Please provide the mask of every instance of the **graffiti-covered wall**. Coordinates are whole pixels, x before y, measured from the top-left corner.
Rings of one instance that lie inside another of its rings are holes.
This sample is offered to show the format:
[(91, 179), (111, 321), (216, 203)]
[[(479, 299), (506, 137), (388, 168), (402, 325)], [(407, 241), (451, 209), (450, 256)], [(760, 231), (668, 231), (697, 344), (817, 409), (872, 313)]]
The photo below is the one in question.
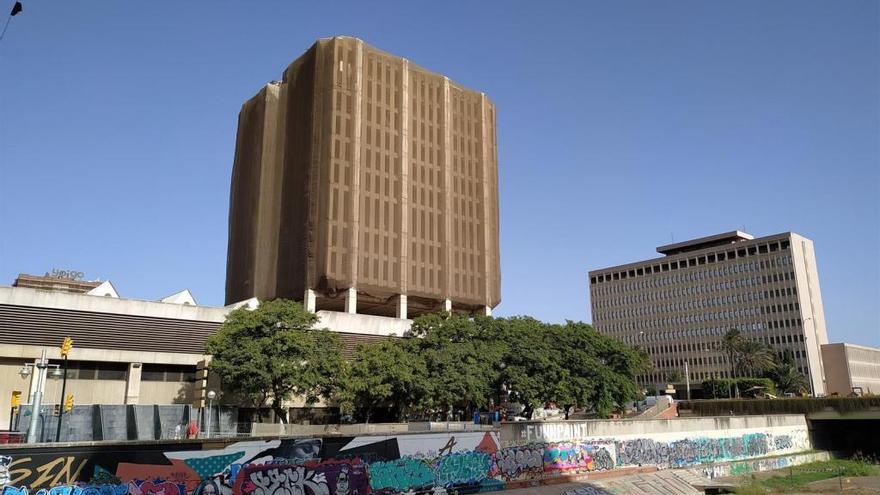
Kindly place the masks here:
[(0, 495), (363, 495), (473, 493), (566, 477), (589, 477), (591, 473), (640, 466), (663, 468), (691, 466), (799, 452), (810, 448), (805, 419), (797, 416), (781, 421), (728, 423), (726, 429), (697, 430), (706, 418), (633, 422), (613, 427), (631, 433), (600, 437), (585, 434), (607, 427), (611, 423), (585, 422), (506, 424), (498, 431), (427, 433), (381, 436), (231, 440), (221, 441), (155, 442), (0, 448)]

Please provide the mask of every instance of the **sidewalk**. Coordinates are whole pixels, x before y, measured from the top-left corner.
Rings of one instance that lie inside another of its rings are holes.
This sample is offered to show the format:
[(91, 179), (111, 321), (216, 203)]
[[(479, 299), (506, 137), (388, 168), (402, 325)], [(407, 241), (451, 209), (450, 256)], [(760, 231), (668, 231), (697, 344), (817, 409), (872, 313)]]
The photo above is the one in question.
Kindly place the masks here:
[(616, 477), (611, 477), (581, 482), (543, 485), (531, 487), (505, 490), (505, 495), (639, 495), (700, 495), (704, 492), (693, 487), (691, 483), (703, 481), (701, 477), (687, 469), (668, 469), (654, 472), (633, 474)]

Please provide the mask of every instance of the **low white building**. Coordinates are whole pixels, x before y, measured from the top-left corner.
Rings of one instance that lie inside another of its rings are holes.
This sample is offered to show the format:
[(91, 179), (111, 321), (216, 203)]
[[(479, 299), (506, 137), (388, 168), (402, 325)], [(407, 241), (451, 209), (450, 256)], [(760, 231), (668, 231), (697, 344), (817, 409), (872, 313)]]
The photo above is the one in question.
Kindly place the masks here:
[[(11, 286), (0, 286), (0, 429), (9, 427), (12, 393), (20, 392), (22, 403), (28, 403), (35, 392), (36, 383), (33, 372), (24, 378), (19, 372), (26, 363), (33, 363), (45, 348), (52, 363), (61, 364), (60, 346), (66, 336), (74, 339), (74, 346), (69, 356), (66, 395), (73, 395), (76, 404), (191, 404), (202, 407), (208, 384), (206, 367), (210, 357), (203, 352), (206, 339), (219, 328), (229, 311), (242, 306), (256, 307), (257, 301), (245, 301), (225, 307), (198, 306), (189, 291), (183, 290), (157, 301), (120, 298), (110, 282), (87, 282), (23, 275)], [(358, 344), (378, 340), (391, 335), (402, 336), (410, 327), (412, 321), (387, 317), (319, 311), (320, 326), (338, 332), (343, 343), (345, 356), (350, 358)], [(48, 379), (44, 387), (44, 404), (61, 404), (61, 379)]]
[(880, 394), (880, 348), (876, 348), (846, 343), (832, 343), (822, 345), (822, 356), (825, 373), (826, 386), (828, 395), (835, 395), (842, 396), (872, 394), (876, 395)]

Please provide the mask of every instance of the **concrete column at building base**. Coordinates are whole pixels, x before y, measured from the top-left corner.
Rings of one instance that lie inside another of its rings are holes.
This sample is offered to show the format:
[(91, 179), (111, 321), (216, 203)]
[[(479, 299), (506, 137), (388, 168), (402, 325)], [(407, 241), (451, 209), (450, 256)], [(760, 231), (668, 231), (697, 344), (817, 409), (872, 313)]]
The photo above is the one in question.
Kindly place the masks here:
[(479, 314), (482, 316), (486, 316), (491, 317), (492, 315), (492, 308), (489, 306), (484, 306), (480, 309)]
[(316, 295), (315, 291), (311, 289), (308, 289), (305, 291), (303, 304), (305, 310), (312, 313), (316, 312)]
[(126, 383), (125, 404), (138, 404), (142, 370), (142, 363), (129, 363)]
[(397, 318), (403, 319), (407, 319), (407, 296), (402, 294), (397, 296), (396, 305), (396, 314)]
[(354, 288), (350, 288), (346, 290), (345, 301), (345, 312), (351, 314), (356, 314), (357, 310), (357, 290)]
[(445, 299), (443, 303), (443, 311), (447, 312), (451, 312), (452, 310), (452, 303), (451, 299)]

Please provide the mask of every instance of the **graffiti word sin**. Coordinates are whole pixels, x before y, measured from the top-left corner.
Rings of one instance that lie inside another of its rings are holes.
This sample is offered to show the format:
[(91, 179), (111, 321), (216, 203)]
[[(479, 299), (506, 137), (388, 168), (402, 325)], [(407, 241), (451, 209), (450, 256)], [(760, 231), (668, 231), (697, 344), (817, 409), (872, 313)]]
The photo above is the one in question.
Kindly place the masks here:
[[(78, 459), (74, 456), (61, 456), (32, 469), (29, 466), (32, 460), (30, 456), (16, 459), (9, 464), (8, 469), (9, 485), (21, 485), (33, 487), (50, 486), (61, 484), (69, 484), (78, 479), (80, 473), (87, 463), (87, 459)], [(34, 475), (36, 479), (30, 480)]]

